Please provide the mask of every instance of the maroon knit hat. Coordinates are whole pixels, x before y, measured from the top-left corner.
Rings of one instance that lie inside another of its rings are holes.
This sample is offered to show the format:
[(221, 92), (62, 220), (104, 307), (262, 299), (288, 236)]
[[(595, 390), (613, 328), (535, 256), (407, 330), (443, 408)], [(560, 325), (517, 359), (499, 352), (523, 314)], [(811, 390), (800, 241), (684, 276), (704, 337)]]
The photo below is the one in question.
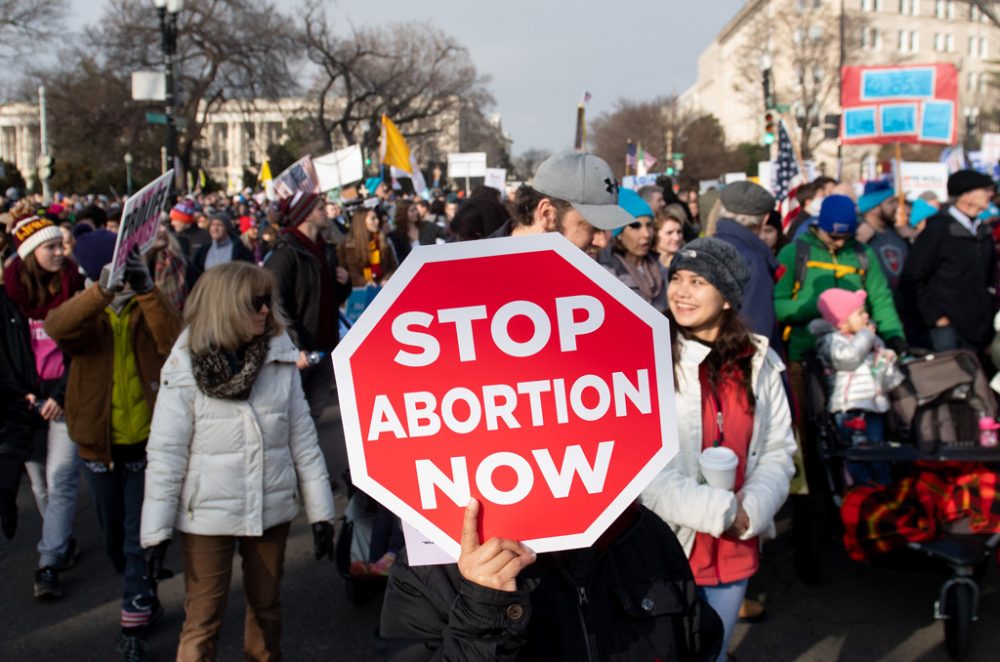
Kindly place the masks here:
[(293, 195), (280, 201), (278, 207), (280, 219), (283, 225), (287, 227), (296, 227), (304, 221), (320, 200), (319, 195), (312, 193), (307, 193), (300, 191), (296, 191)]

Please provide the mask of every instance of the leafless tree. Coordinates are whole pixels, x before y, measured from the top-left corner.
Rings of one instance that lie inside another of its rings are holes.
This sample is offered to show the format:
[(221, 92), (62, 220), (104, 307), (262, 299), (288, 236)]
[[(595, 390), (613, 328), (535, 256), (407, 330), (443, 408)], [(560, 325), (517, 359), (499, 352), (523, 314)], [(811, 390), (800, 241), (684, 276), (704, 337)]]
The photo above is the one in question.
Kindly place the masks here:
[[(301, 49), (298, 30), (293, 19), (281, 12), (277, 4), (268, 0), (204, 0), (188, 3), (178, 17), (178, 52), (175, 73), (180, 116), (188, 123), (179, 140), (179, 154), (183, 163), (190, 168), (207, 116), (226, 100), (237, 99), (250, 103), (255, 99), (272, 99), (295, 92), (298, 86), (293, 70)], [(106, 63), (120, 76), (128, 76), (134, 70), (160, 69), (162, 61), (159, 19), (156, 11), (148, 0), (111, 0), (100, 23), (99, 31), (93, 40)]]
[(47, 40), (59, 34), (62, 26), (62, 19), (66, 12), (66, 0), (0, 0), (0, 47), (8, 53), (18, 55), (29, 52), (29, 47), (40, 41)]
[(995, 26), (1000, 27), (1000, 3), (995, 0), (960, 0), (960, 1), (975, 7), (991, 21)]
[(841, 38), (846, 64), (863, 56), (862, 31), (868, 28), (866, 19), (856, 13), (847, 13), (842, 18), (836, 3), (793, 0), (784, 0), (760, 8), (752, 18), (737, 56), (739, 80), (733, 90), (751, 108), (759, 108), (762, 116), (765, 109), (763, 78), (765, 69), (769, 70), (771, 91), (775, 104), (788, 107), (788, 118), (797, 131), (792, 133), (801, 150), (803, 158), (809, 159), (823, 138), (823, 114), (835, 112), (838, 106)]
[[(338, 34), (320, 3), (312, 0), (304, 13), (305, 42), (309, 59), (320, 68), (320, 74), (312, 92), (318, 103), (316, 122), (330, 149), (336, 144), (361, 144), (369, 153), (378, 147), (381, 114), (386, 114), (410, 140), (420, 144), (424, 138), (440, 133), (450, 123), (456, 123), (462, 107), (469, 104), (483, 109), (494, 101), (486, 88), (487, 79), (477, 73), (467, 50), (452, 37), (429, 24), (386, 24), (362, 28), (351, 27), (344, 35)], [(430, 159), (440, 155), (422, 154)]]

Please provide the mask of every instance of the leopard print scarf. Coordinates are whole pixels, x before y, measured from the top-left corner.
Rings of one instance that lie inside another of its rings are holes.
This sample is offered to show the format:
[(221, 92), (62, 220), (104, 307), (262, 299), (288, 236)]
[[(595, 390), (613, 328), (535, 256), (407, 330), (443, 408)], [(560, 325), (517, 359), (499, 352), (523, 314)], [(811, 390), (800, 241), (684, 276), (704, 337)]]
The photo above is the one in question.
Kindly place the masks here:
[(266, 358), (270, 342), (270, 336), (258, 336), (235, 354), (237, 370), (234, 366), (232, 353), (227, 357), (225, 352), (218, 350), (202, 355), (192, 355), (192, 366), (195, 379), (201, 391), (210, 397), (229, 400), (247, 400)]

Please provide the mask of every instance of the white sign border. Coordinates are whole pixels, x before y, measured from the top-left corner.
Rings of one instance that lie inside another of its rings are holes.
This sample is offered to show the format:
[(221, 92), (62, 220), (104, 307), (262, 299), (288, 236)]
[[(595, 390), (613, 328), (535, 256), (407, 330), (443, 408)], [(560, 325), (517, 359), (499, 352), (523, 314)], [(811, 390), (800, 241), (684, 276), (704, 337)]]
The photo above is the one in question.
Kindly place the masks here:
[(460, 545), (437, 526), (369, 476), (363, 451), (364, 437), (361, 429), (350, 359), (420, 269), (426, 264), (455, 260), (548, 251), (553, 251), (603, 288), (614, 298), (649, 325), (653, 332), (656, 381), (660, 416), (661, 447), (621, 492), (582, 533), (521, 541), (535, 552), (541, 553), (589, 547), (598, 539), (666, 466), (679, 450), (672, 361), (668, 320), (617, 278), (558, 233), (532, 235), (423, 246), (414, 249), (332, 353), (347, 454), (353, 483), (361, 490), (387, 507), (454, 558), (460, 555)]

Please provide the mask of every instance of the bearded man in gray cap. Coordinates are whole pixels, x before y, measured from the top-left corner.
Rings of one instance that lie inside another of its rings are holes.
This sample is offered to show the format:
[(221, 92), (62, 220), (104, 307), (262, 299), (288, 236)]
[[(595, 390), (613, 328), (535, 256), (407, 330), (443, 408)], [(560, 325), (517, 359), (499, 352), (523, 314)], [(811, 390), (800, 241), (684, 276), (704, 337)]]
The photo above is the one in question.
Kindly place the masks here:
[(539, 166), (530, 185), (521, 186), (514, 196), (514, 212), (512, 218), (490, 237), (515, 236), (545, 232), (559, 232), (580, 249), (602, 248), (608, 241), (607, 232), (634, 222), (634, 218), (618, 205), (618, 184), (608, 164), (598, 157), (587, 153), (567, 152), (552, 156)]
[(738, 251), (750, 270), (750, 277), (744, 292), (744, 302), (741, 312), (753, 332), (768, 338), (771, 347), (779, 354), (783, 353), (774, 306), (774, 287), (779, 264), (770, 250), (759, 237), (760, 228), (775, 205), (775, 200), (764, 188), (751, 182), (743, 181), (728, 185), (719, 195), (722, 208), (716, 229), (715, 237), (731, 245)]

